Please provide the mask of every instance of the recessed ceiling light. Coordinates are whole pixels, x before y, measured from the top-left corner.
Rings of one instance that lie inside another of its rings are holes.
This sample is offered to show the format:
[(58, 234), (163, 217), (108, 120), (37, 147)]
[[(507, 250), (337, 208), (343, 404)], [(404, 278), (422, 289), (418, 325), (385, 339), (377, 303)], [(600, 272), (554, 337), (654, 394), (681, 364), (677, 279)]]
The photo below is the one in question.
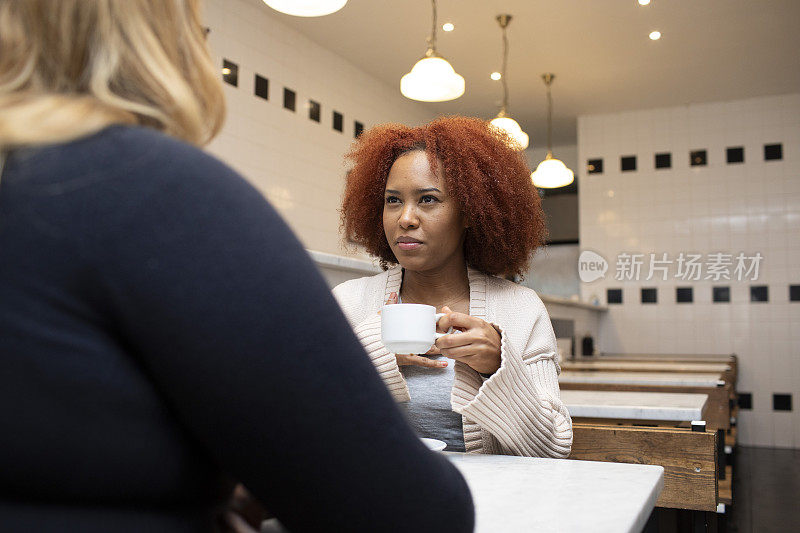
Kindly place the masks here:
[(223, 68), (222, 71), (221, 71), (223, 75), (227, 75), (231, 74), (231, 69), (227, 67)]
[(661, 32), (657, 31), (654, 31), (649, 34), (649, 38), (652, 40), (659, 40), (661, 37)]
[(644, 6), (648, 5), (650, 4), (650, 0), (638, 0), (639, 5)]
[(449, 22), (445, 23), (444, 23), (442, 27), (443, 31), (448, 32), (453, 31), (454, 29), (454, 24)]
[(494, 81), (500, 80), (502, 76), (500, 72), (492, 72), (490, 76), (492, 80), (496, 80)]

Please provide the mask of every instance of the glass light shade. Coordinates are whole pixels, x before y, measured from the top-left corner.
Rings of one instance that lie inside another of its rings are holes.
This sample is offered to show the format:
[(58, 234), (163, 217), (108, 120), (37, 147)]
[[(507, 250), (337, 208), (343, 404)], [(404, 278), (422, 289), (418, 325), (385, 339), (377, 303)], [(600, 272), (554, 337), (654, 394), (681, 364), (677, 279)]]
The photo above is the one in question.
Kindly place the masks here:
[(277, 11), (290, 15), (302, 17), (315, 17), (327, 15), (335, 12), (341, 9), (347, 2), (347, 0), (263, 0), (267, 5)]
[(518, 151), (525, 150), (529, 145), (529, 136), (522, 130), (520, 125), (512, 118), (505, 116), (498, 116), (489, 123), (496, 128), (505, 132), (513, 139), (514, 143), (513, 148)]
[(531, 175), (533, 183), (536, 187), (543, 188), (555, 188), (568, 185), (574, 181), (574, 174), (563, 162), (549, 156), (539, 164), (536, 170)]
[(436, 102), (452, 100), (457, 98), (465, 93), (465, 82), (463, 77), (457, 74), (451, 65), (444, 58), (435, 56), (422, 58), (414, 65), (410, 72), (404, 75), (401, 79), (400, 89), (402, 94), (409, 99), (428, 102)]

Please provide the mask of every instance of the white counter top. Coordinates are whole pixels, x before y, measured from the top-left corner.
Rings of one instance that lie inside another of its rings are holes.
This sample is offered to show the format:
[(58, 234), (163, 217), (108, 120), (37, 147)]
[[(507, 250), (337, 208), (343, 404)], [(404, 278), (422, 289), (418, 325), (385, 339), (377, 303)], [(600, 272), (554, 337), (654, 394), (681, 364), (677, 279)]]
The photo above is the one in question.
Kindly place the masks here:
[(560, 383), (607, 384), (654, 386), (683, 386), (706, 387), (716, 387), (721, 380), (721, 373), (689, 373), (667, 372), (621, 372), (605, 371), (599, 372), (575, 370), (562, 370), (559, 379)]
[(610, 369), (623, 371), (627, 370), (636, 371), (649, 371), (658, 372), (662, 371), (671, 372), (700, 372), (709, 373), (713, 372), (720, 373), (730, 370), (730, 366), (725, 363), (702, 363), (658, 361), (563, 361), (562, 368), (566, 370), (603, 370)]
[(595, 305), (590, 303), (563, 297), (543, 294), (537, 294), (545, 304), (552, 304), (573, 307), (595, 311), (607, 311), (608, 307), (605, 305)]
[(553, 532), (638, 532), (642, 530), (663, 487), (663, 467), (657, 466), (600, 462), (454, 453), (445, 454), (462, 473), (471, 489), (476, 510), (476, 533)]
[(574, 390), (561, 390), (561, 398), (572, 417), (643, 420), (686, 421), (703, 420), (703, 412), (708, 396), (703, 394), (611, 391)]

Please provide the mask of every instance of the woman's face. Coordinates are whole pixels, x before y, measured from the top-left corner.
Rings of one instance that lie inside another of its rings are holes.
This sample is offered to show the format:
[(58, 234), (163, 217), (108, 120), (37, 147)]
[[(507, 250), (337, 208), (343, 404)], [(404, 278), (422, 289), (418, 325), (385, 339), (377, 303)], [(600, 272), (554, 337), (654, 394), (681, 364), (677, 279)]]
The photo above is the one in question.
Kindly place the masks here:
[(448, 195), (441, 172), (442, 164), (438, 163), (436, 174), (431, 171), (426, 152), (421, 150), (414, 150), (399, 157), (390, 169), (386, 183), (383, 214), (383, 222), (386, 238), (400, 265), (408, 270), (422, 272), (440, 269), (455, 262), (464, 263), (463, 246), (466, 227), (457, 201)]

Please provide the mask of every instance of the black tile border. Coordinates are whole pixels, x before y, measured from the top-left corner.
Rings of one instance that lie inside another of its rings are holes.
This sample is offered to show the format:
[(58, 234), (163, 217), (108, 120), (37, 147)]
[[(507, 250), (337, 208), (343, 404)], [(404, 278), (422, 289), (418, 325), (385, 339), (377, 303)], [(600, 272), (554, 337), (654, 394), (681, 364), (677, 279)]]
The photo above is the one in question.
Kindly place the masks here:
[(740, 392), (736, 395), (738, 396), (737, 400), (739, 408), (743, 410), (752, 410), (752, 393), (748, 392)]
[(620, 172), (629, 172), (637, 170), (637, 155), (628, 155), (626, 156), (620, 156)]
[(730, 147), (726, 148), (726, 162), (729, 164), (740, 164), (745, 162), (744, 147), (738, 146), (740, 147)]
[(708, 162), (707, 155), (707, 150), (703, 149), (699, 149), (690, 151), (690, 167), (701, 166), (707, 166)]
[(657, 288), (653, 287), (642, 287), (640, 293), (641, 291), (641, 303), (648, 305), (653, 305), (658, 303), (658, 292)]
[[(238, 87), (238, 64), (235, 63), (227, 59), (223, 59), (222, 76), (223, 81), (235, 87)], [(228, 69), (229, 73), (224, 73), (225, 69)]]
[(615, 288), (611, 289), (607, 289), (607, 304), (611, 305), (623, 304), (623, 293), (622, 289)]
[(283, 108), (293, 112), (297, 111), (296, 110), (296, 93), (294, 90), (284, 87), (283, 94)]
[(665, 152), (661, 153), (656, 153), (654, 156), (654, 168), (659, 170), (664, 169), (668, 169), (672, 167), (672, 154), (669, 152)]
[(269, 100), (269, 80), (266, 78), (255, 73), (254, 91), (254, 95), (265, 100)]
[(789, 301), (792, 302), (799, 302), (800, 300), (800, 285), (790, 285), (789, 288)]
[(713, 286), (712, 289), (712, 303), (730, 303), (731, 299), (731, 292), (729, 286)]
[(693, 287), (676, 287), (676, 303), (693, 303)]
[(773, 143), (769, 144), (764, 144), (764, 161), (782, 160), (783, 156), (782, 143)]
[(792, 393), (773, 393), (773, 411), (792, 411)]
[(750, 301), (753, 303), (769, 303), (769, 295), (768, 286), (764, 285), (750, 285)]
[(587, 174), (603, 174), (603, 158), (596, 158), (587, 160)]
[(320, 123), (321, 119), (321, 104), (313, 100), (308, 100), (309, 119), (315, 122)]
[(333, 129), (339, 132), (343, 132), (343, 128), (344, 128), (343, 124), (344, 120), (343, 114), (337, 111), (333, 111), (332, 116), (332, 125)]

